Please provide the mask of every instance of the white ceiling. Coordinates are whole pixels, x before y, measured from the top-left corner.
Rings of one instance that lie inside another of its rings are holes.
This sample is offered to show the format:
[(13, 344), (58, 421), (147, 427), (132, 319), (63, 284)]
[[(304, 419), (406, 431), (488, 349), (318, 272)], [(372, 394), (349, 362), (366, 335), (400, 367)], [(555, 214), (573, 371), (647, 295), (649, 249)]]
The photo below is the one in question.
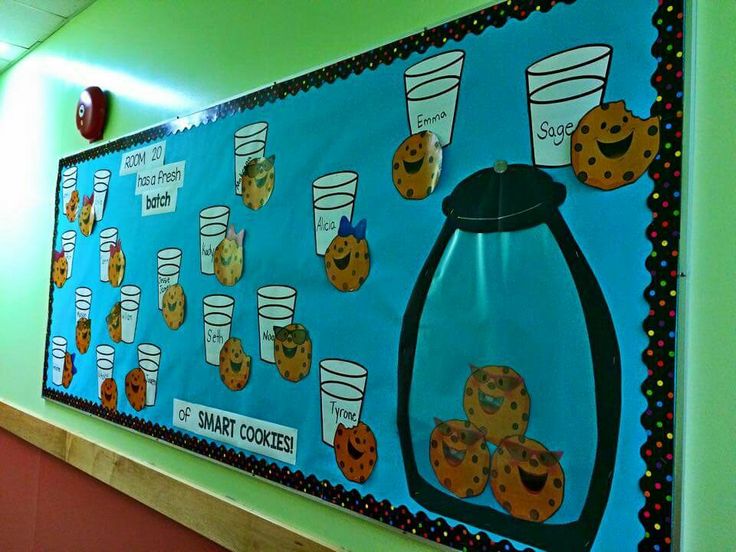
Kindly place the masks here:
[(53, 33), (70, 19), (91, 4), (95, 0), (0, 0), (0, 73)]

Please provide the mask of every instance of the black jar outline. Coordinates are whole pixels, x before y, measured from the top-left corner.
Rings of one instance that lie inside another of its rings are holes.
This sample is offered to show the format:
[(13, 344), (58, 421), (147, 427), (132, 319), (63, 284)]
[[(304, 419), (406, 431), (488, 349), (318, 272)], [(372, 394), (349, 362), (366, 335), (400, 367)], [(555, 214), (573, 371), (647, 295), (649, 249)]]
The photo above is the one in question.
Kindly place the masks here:
[[(608, 502), (616, 460), (621, 410), (621, 367), (618, 341), (608, 305), (593, 272), (558, 209), (566, 198), (566, 188), (540, 169), (522, 164), (482, 169), (463, 180), (443, 202), (442, 208), (446, 219), (413, 288), (402, 322), (398, 358), (397, 424), (409, 494), (415, 501), (430, 511), (550, 552), (589, 550), (593, 544)], [(597, 440), (595, 457), (587, 493), (578, 520), (561, 524), (526, 521), (490, 507), (467, 502), (440, 490), (421, 476), (418, 470), (410, 429), (409, 406), (418, 333), (426, 299), (436, 270), (455, 231), (487, 233), (521, 230), (546, 223), (562, 253), (581, 301), (592, 361), (595, 393)], [(507, 187), (512, 179), (523, 181), (521, 186)], [(504, 193), (500, 193), (503, 181), (507, 183)]]

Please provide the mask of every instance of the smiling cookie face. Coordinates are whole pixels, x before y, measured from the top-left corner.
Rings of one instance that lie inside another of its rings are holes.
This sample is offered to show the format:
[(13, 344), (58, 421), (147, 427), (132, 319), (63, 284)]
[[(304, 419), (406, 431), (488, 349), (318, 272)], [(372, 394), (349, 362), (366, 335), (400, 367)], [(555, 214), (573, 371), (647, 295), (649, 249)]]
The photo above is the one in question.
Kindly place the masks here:
[(515, 436), (504, 439), (494, 453), (491, 468), (491, 487), (496, 500), (508, 513), (517, 518), (537, 522), (545, 521), (559, 509), (563, 501), (565, 477), (559, 459), (562, 454), (548, 451), (546, 447), (537, 441), (520, 436)]
[(244, 205), (254, 210), (258, 210), (267, 203), (272, 193), (275, 182), (275, 156), (252, 158), (243, 169), (241, 175), (242, 197)]
[(52, 279), (55, 285), (59, 288), (63, 287), (67, 279), (68, 262), (62, 252), (54, 252), (54, 259), (52, 265)]
[(85, 236), (89, 236), (92, 232), (93, 227), (95, 220), (93, 201), (93, 196), (84, 196), (83, 201), (83, 205), (79, 220), (80, 231)]
[(407, 199), (423, 199), (430, 195), (435, 188), (439, 179), (442, 163), (442, 150), (439, 139), (436, 135), (429, 131), (424, 131), (407, 137), (395, 152), (392, 163), (392, 175), (394, 184), (401, 195)]
[(471, 366), (471, 374), (465, 384), (463, 403), (464, 410), (469, 420), (485, 434), (485, 439), (497, 445), (505, 437), (511, 435), (523, 435), (527, 428), (530, 410), (530, 397), (522, 377), (511, 368), (503, 366), (491, 366), (479, 367)]
[(274, 327), (274, 359), (281, 376), (285, 379), (293, 382), (297, 382), (304, 378), (309, 372), (311, 367), (312, 343), (307, 329), (302, 324), (291, 324), (285, 327)]
[(335, 433), (333, 445), (336, 459), (339, 468), (348, 480), (358, 483), (363, 483), (369, 478), (377, 462), (378, 456), (376, 438), (370, 427), (360, 421), (354, 428), (346, 428), (341, 422), (338, 426)]
[(215, 249), (214, 256), (214, 269), (216, 277), (221, 284), (228, 286), (232, 286), (236, 284), (243, 274), (244, 256), (243, 242), (244, 234), (244, 230), (236, 234), (232, 225), (226, 236)]
[(68, 388), (72, 381), (73, 377), (77, 371), (74, 363), (75, 361), (75, 354), (66, 353), (65, 356), (64, 365), (62, 375), (62, 383), (63, 387)]
[(183, 324), (186, 306), (186, 298), (182, 286), (178, 284), (167, 287), (162, 299), (162, 312), (166, 325), (173, 330), (177, 330)]
[(111, 378), (107, 378), (102, 382), (100, 390), (101, 402), (103, 407), (109, 410), (115, 411), (117, 408), (118, 395), (116, 382)]
[(457, 496), (461, 498), (476, 496), (483, 492), (489, 476), (490, 455), (483, 434), (476, 426), (465, 420), (452, 420), (444, 422), (439, 420), (435, 420), (436, 426), (431, 434), (429, 452), (432, 468), (440, 484)]
[(370, 258), (368, 244), (365, 238), (365, 221), (361, 221), (355, 229), (351, 227), (349, 221), (343, 216), (340, 225), (340, 230), (328, 247), (324, 256), (325, 269), (329, 282), (340, 291), (353, 291), (359, 289), (367, 278), (370, 270)]
[(83, 354), (87, 352), (90, 344), (91, 334), (91, 320), (82, 316), (77, 322), (76, 327), (76, 343), (78, 351)]
[(65, 214), (69, 222), (74, 222), (76, 219), (79, 202), (79, 194), (77, 190), (73, 190), (68, 201), (65, 206)]
[(119, 287), (123, 281), (126, 264), (126, 260), (119, 241), (110, 248), (110, 259), (108, 267), (108, 276), (110, 284), (114, 287)]
[(232, 337), (225, 342), (220, 350), (219, 361), (219, 371), (221, 380), (230, 390), (237, 391), (242, 390), (248, 382), (251, 368), (251, 357), (244, 352), (240, 339)]
[(130, 404), (136, 411), (140, 411), (145, 407), (146, 399), (146, 391), (147, 385), (144, 371), (140, 368), (135, 368), (126, 375), (125, 382), (125, 390), (126, 396)]
[(605, 103), (589, 111), (580, 121), (571, 138), (571, 159), (574, 172), (580, 181), (591, 186), (605, 190), (611, 190), (634, 182), (645, 172), (658, 152), (660, 139), (659, 122), (656, 116), (645, 120), (634, 116), (626, 107), (623, 101)]
[(116, 302), (109, 313), (106, 318), (107, 327), (110, 338), (116, 343), (120, 342), (121, 338), (121, 307), (120, 302)]

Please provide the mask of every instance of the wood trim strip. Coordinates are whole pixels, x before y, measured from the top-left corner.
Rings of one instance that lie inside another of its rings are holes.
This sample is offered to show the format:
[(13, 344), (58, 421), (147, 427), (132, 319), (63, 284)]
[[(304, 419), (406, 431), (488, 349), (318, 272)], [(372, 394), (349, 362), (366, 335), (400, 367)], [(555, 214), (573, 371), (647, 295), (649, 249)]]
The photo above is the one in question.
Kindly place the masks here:
[(164, 472), (117, 453), (5, 402), (0, 401), (0, 427), (117, 490), (230, 550), (273, 550), (311, 552), (334, 550), (308, 537), (245, 509), (238, 505), (178, 479)]

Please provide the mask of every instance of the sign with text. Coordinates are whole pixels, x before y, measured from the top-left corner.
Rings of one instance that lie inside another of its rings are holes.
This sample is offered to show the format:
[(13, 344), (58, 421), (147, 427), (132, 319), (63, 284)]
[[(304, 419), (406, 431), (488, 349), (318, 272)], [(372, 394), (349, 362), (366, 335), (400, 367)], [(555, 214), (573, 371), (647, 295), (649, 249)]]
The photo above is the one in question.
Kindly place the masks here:
[(135, 173), (146, 169), (163, 165), (165, 156), (166, 146), (166, 142), (164, 141), (135, 150), (126, 153), (122, 156), (119, 174), (121, 176)]

